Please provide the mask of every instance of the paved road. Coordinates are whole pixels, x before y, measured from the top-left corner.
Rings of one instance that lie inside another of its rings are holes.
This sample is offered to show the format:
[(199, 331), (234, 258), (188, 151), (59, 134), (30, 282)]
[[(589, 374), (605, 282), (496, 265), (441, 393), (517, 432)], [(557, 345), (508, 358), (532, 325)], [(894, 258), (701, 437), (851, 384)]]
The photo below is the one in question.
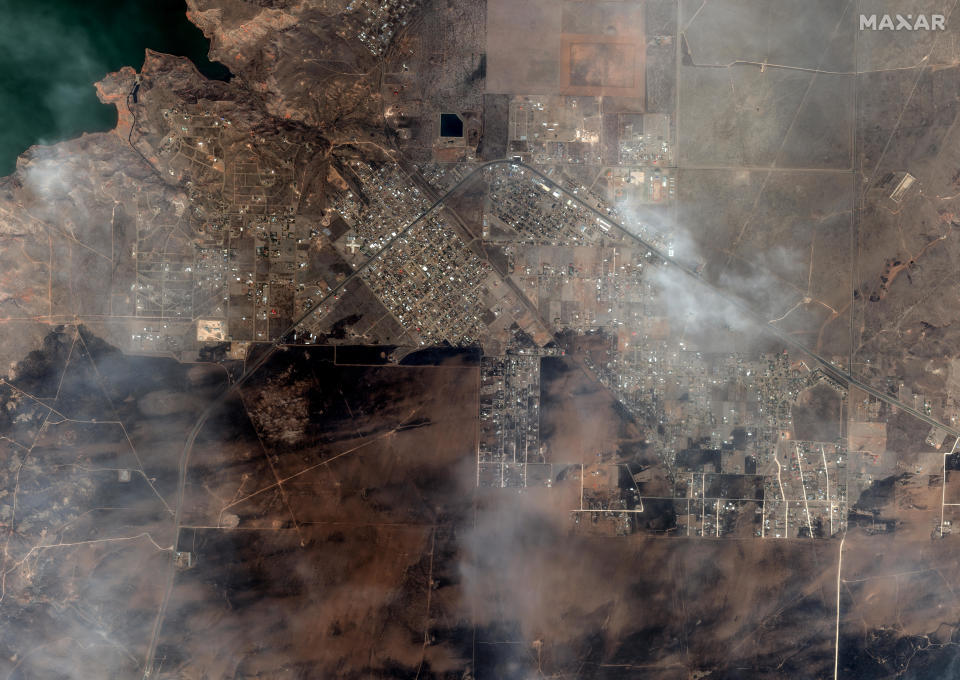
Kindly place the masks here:
[(713, 290), (740, 312), (776, 337), (791, 348), (802, 352), (815, 361), (829, 375), (838, 381), (862, 390), (877, 398), (914, 416), (932, 426), (940, 427), (953, 436), (960, 437), (960, 431), (935, 419), (892, 396), (871, 386), (851, 373), (838, 367), (781, 329), (766, 320), (737, 297), (704, 279), (692, 269), (664, 253), (652, 244), (637, 236), (602, 212), (586, 204), (575, 194), (567, 190), (536, 169), (525, 165), (521, 166), (551, 186), (577, 201), (591, 212), (600, 217), (671, 265), (703, 285)]
[[(436, 200), (407, 226), (385, 243), (384, 247), (357, 268), (315, 305), (299, 316), (246, 367), (242, 375), (211, 402), (201, 413), (187, 437), (181, 453), (178, 465), (178, 483), (174, 517), (174, 546), (178, 544), (185, 488), (190, 456), (197, 437), (208, 420), (227, 399), (239, 392), (239, 388), (273, 356), (292, 332), (318, 308), (339, 294), (385, 252), (446, 201), (449, 197), (485, 168), (507, 161), (492, 161), (479, 166)], [(151, 677), (156, 648), (175, 579), (176, 571), (175, 559), (171, 558), (163, 598), (153, 628), (144, 665), (144, 679)]]
[[(525, 170), (568, 197), (665, 261), (702, 285), (712, 289), (740, 312), (774, 335), (786, 345), (807, 355), (829, 375), (842, 383), (859, 388), (872, 396), (900, 409), (933, 426), (937, 426), (956, 437), (960, 437), (960, 431), (937, 420), (862, 381), (850, 373), (839, 368), (782, 330), (772, 325), (749, 307), (740, 299), (710, 283), (693, 270), (627, 229), (608, 215), (584, 202), (581, 197), (569, 191), (535, 168), (522, 163), (503, 159), (486, 162), (478, 166), (437, 199), (377, 252), (355, 270), (315, 305), (297, 318), (248, 365), (242, 375), (211, 402), (201, 413), (186, 439), (178, 464), (178, 484), (174, 518), (174, 547), (179, 538), (185, 487), (190, 456), (197, 437), (209, 418), (230, 397), (280, 349), (287, 337), (318, 308), (337, 295), (414, 227), (440, 207), (453, 194), (487, 168), (503, 165), (511, 165)], [(158, 640), (174, 583), (176, 572), (175, 560), (171, 558), (164, 594), (154, 625), (144, 665), (144, 679), (150, 678)]]

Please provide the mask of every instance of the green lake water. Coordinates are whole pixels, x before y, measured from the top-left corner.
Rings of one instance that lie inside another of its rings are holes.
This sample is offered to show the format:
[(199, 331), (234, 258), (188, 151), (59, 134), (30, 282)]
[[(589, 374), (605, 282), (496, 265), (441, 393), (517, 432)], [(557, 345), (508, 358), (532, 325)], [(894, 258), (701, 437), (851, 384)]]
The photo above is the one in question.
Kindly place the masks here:
[(127, 65), (140, 70), (146, 48), (190, 58), (206, 77), (221, 79), (230, 77), (226, 67), (207, 58), (208, 44), (201, 31), (187, 20), (184, 0), (0, 0), (0, 177), (14, 171), (17, 156), (33, 144), (48, 144), (78, 136), (83, 132), (109, 131), (116, 123), (116, 108), (99, 103), (93, 84), (106, 74)]

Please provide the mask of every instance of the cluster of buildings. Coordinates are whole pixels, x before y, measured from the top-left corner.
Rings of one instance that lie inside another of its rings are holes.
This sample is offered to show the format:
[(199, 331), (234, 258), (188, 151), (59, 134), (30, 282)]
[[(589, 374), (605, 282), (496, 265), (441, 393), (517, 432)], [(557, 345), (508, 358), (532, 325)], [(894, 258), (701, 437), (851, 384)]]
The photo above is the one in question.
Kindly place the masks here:
[[(602, 330), (608, 347), (582, 357), (647, 433), (647, 441), (673, 475), (673, 498), (645, 498), (631, 471), (623, 473), (548, 458), (540, 438), (540, 363), (542, 356), (561, 351), (545, 342), (505, 343), (500, 352), (490, 352), (482, 359), (477, 483), (481, 486), (510, 487), (550, 486), (564, 473), (583, 482), (580, 512), (594, 522), (608, 516), (622, 533), (651, 524), (650, 513), (666, 513), (671, 519), (653, 522), (663, 531), (678, 536), (766, 538), (833, 535), (845, 526), (847, 507), (845, 450), (839, 442), (794, 441), (790, 410), (801, 393), (829, 379), (783, 353), (765, 355), (719, 350), (707, 352), (678, 340), (657, 268), (665, 266), (653, 253), (612, 225), (615, 213), (596, 197), (584, 192), (595, 212), (550, 183), (518, 166), (491, 167), (483, 173), (489, 190), (484, 202), (482, 240), (503, 250), (510, 262), (506, 282), (466, 244), (454, 219), (441, 210), (430, 212), (435, 190), (448, 189), (463, 177), (463, 169), (448, 174), (442, 166), (425, 164), (426, 191), (394, 164), (376, 166), (358, 160), (347, 163), (343, 191), (330, 203), (346, 227), (331, 238), (344, 260), (361, 269), (363, 282), (397, 322), (422, 344), (484, 344), (500, 314), (507, 316), (518, 301), (509, 299), (510, 284), (532, 303), (553, 332), (590, 333)], [(563, 186), (577, 197), (584, 188), (566, 182)], [(656, 243), (668, 253), (669, 241)]]
[[(136, 315), (196, 322), (196, 343), (268, 341), (290, 326), (298, 304), (318, 287), (304, 276), (311, 240), (319, 235), (318, 224), (295, 216), (299, 190), (293, 176), (296, 159), (312, 151), (311, 143), (290, 139), (283, 129), (259, 135), (237, 129), (230, 117), (220, 104), (206, 105), (194, 104), (160, 109), (159, 128), (144, 135), (139, 145), (148, 147), (148, 158), (171, 183), (180, 183), (186, 194), (172, 197), (174, 221), (153, 206), (141, 205), (136, 216), (135, 275)], [(171, 336), (182, 334), (183, 328), (170, 326)], [(217, 334), (202, 330), (216, 325)]]
[(546, 463), (540, 441), (540, 362), (543, 351), (529, 350), (522, 353), (514, 351), (502, 356), (484, 356), (481, 362), (481, 381), (479, 401), (480, 434), (479, 438), (477, 480), (478, 486), (509, 487), (523, 487), (531, 485), (530, 481), (539, 480), (541, 484), (550, 485), (550, 477), (534, 475), (532, 480), (528, 478), (529, 464), (538, 466)]
[(583, 165), (600, 165), (602, 161), (600, 144), (602, 120), (600, 115), (599, 102), (596, 97), (538, 96), (513, 96), (509, 108), (509, 152), (539, 165), (562, 164)]
[(589, 96), (548, 96), (522, 95), (510, 99), (508, 125), (509, 153), (519, 160), (543, 167), (558, 166), (593, 166), (598, 172), (596, 184), (606, 201), (613, 205), (665, 204), (674, 200), (676, 195), (675, 150), (671, 115), (664, 113), (636, 113), (628, 111), (604, 111), (606, 104), (604, 98)]
[(422, 345), (448, 343), (460, 345), (478, 344), (496, 314), (490, 307), (488, 280), (491, 274), (490, 267), (471, 250), (442, 211), (427, 212), (432, 202), (406, 177), (399, 165), (387, 164), (377, 167), (355, 159), (347, 167), (352, 176), (344, 179), (349, 188), (332, 199), (331, 206), (350, 229), (333, 243), (349, 263), (365, 265), (361, 272), (362, 279), (377, 298), (404, 329)]
[(369, 257), (377, 253), (404, 227), (426, 212), (431, 202), (403, 173), (396, 164), (388, 163), (373, 165), (365, 160), (353, 159), (346, 164), (341, 173), (345, 188), (331, 197), (330, 206), (351, 228), (347, 236), (349, 254)]
[(845, 451), (840, 445), (821, 442), (797, 441), (783, 438), (771, 453), (777, 471), (766, 476), (764, 488), (763, 520), (759, 536), (764, 537), (785, 538), (804, 537), (829, 537), (846, 529), (848, 517), (847, 492), (847, 465)]
[(197, 107), (175, 107), (162, 109), (160, 113), (167, 128), (157, 146), (157, 154), (165, 166), (166, 173), (172, 178), (180, 179), (185, 175), (203, 176), (208, 173), (218, 173), (222, 176), (226, 169), (224, 157), (223, 132), (230, 130), (232, 123), (223, 117)]
[(623, 236), (609, 221), (595, 214), (556, 188), (520, 166), (494, 166), (486, 171), (489, 177), (489, 191), (485, 221), (485, 237), (491, 233), (487, 231), (500, 226), (507, 238), (515, 243), (565, 245), (580, 245), (596, 243), (602, 239), (622, 242)]
[[(843, 529), (847, 511), (845, 449), (837, 442), (793, 441), (790, 408), (800, 393), (824, 377), (797, 367), (786, 355), (752, 356), (737, 352), (705, 353), (678, 340), (656, 268), (664, 263), (614, 225), (616, 194), (604, 196), (562, 173), (549, 181), (515, 164), (485, 169), (479, 240), (503, 253), (508, 270), (497, 271), (457, 217), (433, 202), (465, 176), (467, 167), (422, 162), (416, 180), (399, 164), (346, 160), (331, 175), (338, 186), (321, 221), (295, 215), (296, 188), (281, 156), (291, 158), (290, 149), (263, 150), (283, 140), (235, 139), (228, 122), (213, 114), (169, 110), (160, 165), (188, 186), (220, 181), (219, 199), (193, 203), (182, 248), (169, 248), (160, 259), (148, 233), (139, 245), (138, 313), (195, 315), (201, 343), (275, 340), (297, 317), (324, 300), (299, 330), (304, 338), (328, 338), (351, 317), (387, 318), (398, 336), (417, 344), (483, 345), (477, 484), (498, 487), (552, 486), (563, 475), (581, 482), (581, 512), (593, 522), (609, 516), (621, 534), (652, 523), (650, 512), (671, 518), (654, 522), (660, 531), (682, 536), (830, 536)], [(673, 473), (673, 498), (648, 499), (630, 471), (604, 460), (595, 465), (551, 460), (542, 446), (540, 428), (540, 360), (561, 350), (549, 343), (554, 333), (584, 334), (600, 331), (608, 344), (583, 358), (648, 434), (648, 443)], [(645, 201), (671, 200), (675, 189), (670, 173), (669, 119), (617, 116), (617, 161), (605, 179), (607, 187), (643, 192)], [(565, 116), (555, 116), (556, 103), (516, 97), (511, 108), (511, 136), (526, 136), (537, 153), (563, 155), (577, 144), (602, 156), (604, 120), (590, 97), (564, 103)], [(645, 232), (643, 237), (672, 257), (670, 241)], [(358, 280), (340, 286), (355, 271)]]
[(431, 162), (414, 163), (414, 168), (426, 182), (435, 189), (444, 193), (452, 188), (472, 170), (471, 166), (464, 164), (443, 164)]
[(419, 222), (404, 235), (398, 237), (398, 243), (365, 269), (361, 277), (403, 327), (420, 339), (420, 344), (436, 344), (447, 342), (457, 345), (478, 344), (492, 313), (484, 303), (483, 287), (490, 273), (489, 266), (468, 249), (461, 238), (439, 216), (431, 215)]
[(638, 114), (624, 113), (616, 115), (617, 131), (616, 142), (617, 164), (623, 166), (654, 166), (662, 168), (672, 166), (675, 162), (671, 131), (671, 115), (660, 113)]
[(381, 57), (388, 47), (393, 37), (399, 28), (407, 24), (408, 18), (419, 3), (414, 0), (352, 0), (345, 9), (347, 13), (344, 27), (337, 32), (343, 38), (349, 40), (354, 38), (361, 42), (374, 56)]

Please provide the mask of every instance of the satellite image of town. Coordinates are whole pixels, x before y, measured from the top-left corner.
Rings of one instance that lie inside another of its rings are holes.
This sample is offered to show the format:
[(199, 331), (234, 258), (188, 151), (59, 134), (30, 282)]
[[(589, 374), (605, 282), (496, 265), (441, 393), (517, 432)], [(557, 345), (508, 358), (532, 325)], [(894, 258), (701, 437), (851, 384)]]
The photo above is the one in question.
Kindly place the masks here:
[(0, 487), (0, 680), (534, 680), (960, 679), (960, 0), (0, 0)]

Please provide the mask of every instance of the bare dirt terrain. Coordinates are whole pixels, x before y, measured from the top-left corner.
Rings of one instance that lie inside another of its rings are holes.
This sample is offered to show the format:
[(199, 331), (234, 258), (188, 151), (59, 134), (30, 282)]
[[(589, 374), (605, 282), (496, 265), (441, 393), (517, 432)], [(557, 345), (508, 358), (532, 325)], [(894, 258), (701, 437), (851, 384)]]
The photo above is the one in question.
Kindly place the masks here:
[[(950, 2), (928, 0), (909, 11), (948, 15), (947, 31), (860, 32), (857, 14), (906, 11), (885, 1), (853, 3), (698, 0), (420, 2), (189, 0), (189, 13), (235, 78), (208, 82), (186, 60), (148, 51), (144, 62), (105, 77), (97, 92), (119, 110), (117, 130), (26, 152), (0, 189), (0, 675), (14, 679), (388, 678), (506, 680), (525, 678), (937, 678), (957, 675), (960, 491), (957, 233), (960, 194), (958, 25)], [(532, 120), (554, 137), (538, 146), (513, 134)], [(439, 134), (441, 113), (460, 120), (463, 136)], [(453, 326), (481, 330), (471, 336), (442, 334)], [(617, 202), (617, 182), (638, 199)]]

